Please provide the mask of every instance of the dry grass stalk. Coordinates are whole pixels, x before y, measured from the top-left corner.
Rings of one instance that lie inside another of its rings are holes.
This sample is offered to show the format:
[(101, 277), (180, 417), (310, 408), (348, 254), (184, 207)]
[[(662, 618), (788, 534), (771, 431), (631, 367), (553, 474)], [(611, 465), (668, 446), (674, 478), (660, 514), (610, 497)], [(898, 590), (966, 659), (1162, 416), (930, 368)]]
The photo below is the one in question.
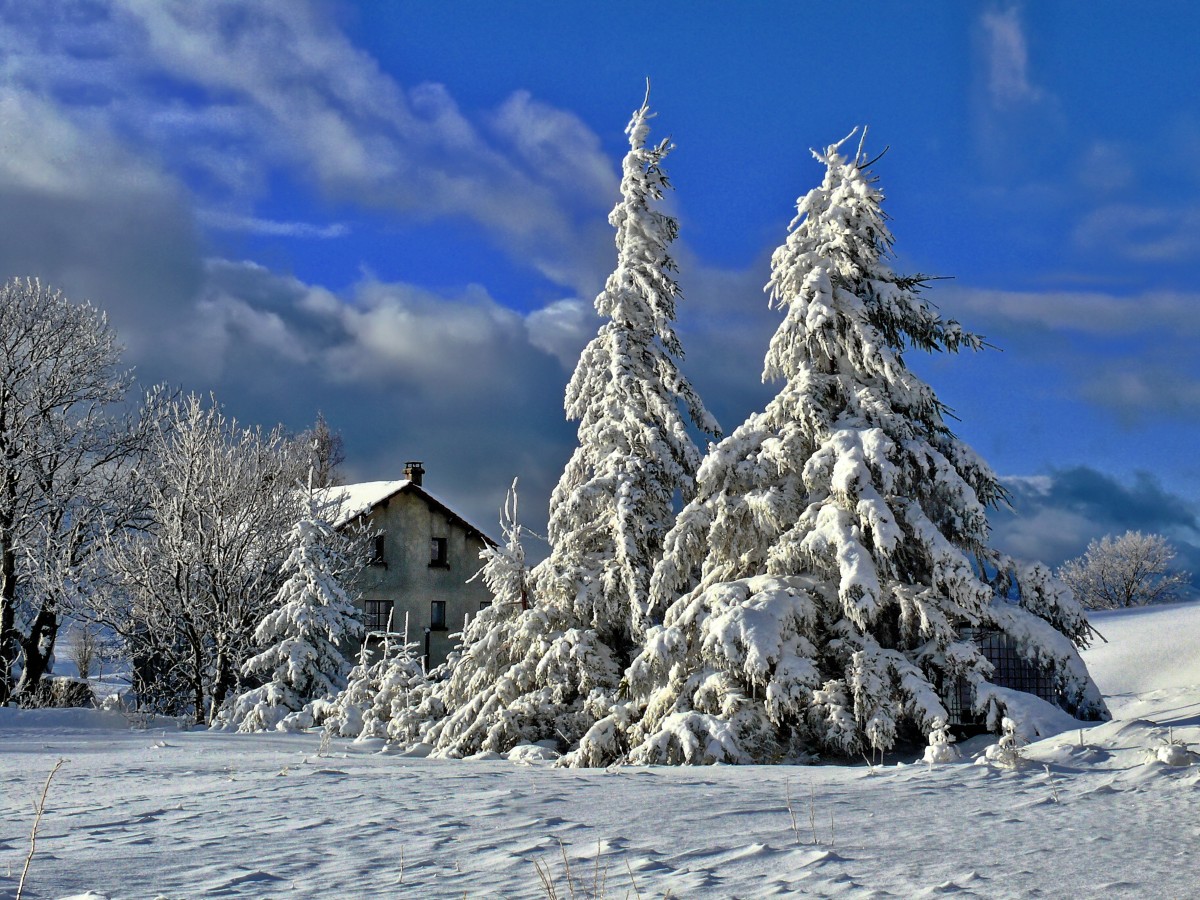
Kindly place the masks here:
[(36, 806), (36, 813), (30, 836), (30, 847), (26, 857), (17, 889), (15, 900), (21, 900), (29, 869), (36, 850), (37, 835), (44, 812), (47, 797), (50, 785), (55, 775), (67, 760), (60, 758), (53, 767), (46, 779), (41, 796)]

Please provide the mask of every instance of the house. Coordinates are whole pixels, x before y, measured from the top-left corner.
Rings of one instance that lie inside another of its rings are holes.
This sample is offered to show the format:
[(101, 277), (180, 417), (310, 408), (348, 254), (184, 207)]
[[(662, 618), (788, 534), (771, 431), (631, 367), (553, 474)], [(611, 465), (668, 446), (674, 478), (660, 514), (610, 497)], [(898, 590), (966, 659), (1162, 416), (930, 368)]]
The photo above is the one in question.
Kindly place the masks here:
[(329, 499), (341, 502), (336, 527), (362, 525), (375, 535), (371, 561), (357, 582), (367, 632), (403, 630), (407, 619), (409, 640), (419, 645), (429, 668), (444, 661), (452, 647), (451, 634), (461, 631), (466, 617), (489, 605), (492, 596), (480, 579), (468, 582), (481, 568), (480, 550), (494, 542), (425, 489), (423, 482), (425, 470), (421, 462), (408, 462), (402, 480), (350, 484), (329, 489)]

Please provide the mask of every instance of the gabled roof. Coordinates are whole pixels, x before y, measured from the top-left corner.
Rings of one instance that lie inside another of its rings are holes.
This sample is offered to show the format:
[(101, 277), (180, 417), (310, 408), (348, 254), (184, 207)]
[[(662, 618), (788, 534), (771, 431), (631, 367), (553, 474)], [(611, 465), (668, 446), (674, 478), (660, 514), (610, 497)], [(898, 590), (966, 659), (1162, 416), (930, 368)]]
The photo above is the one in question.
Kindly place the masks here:
[(322, 502), (336, 508), (333, 524), (339, 528), (383, 505), (400, 493), (410, 493), (422, 499), (426, 504), (442, 513), (453, 523), (459, 524), (467, 531), (477, 536), (490, 545), (495, 546), (495, 542), (483, 531), (470, 523), (423, 487), (407, 479), (387, 481), (378, 481), (336, 486), (324, 489), (320, 493)]

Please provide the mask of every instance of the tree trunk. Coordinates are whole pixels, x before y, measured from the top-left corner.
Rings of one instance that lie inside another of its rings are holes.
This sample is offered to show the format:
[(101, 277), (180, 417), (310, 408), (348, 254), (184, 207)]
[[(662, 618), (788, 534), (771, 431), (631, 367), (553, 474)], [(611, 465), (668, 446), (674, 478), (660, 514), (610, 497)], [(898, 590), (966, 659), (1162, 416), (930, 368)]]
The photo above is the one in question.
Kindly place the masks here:
[(46, 599), (42, 604), (30, 628), (28, 636), (19, 639), (24, 658), (23, 670), (13, 694), (19, 701), (35, 693), (42, 679), (50, 670), (50, 663), (60, 624), (54, 599)]
[(3, 542), (3, 548), (0, 552), (0, 706), (5, 705), (12, 697), (12, 670), (18, 658), (18, 636), (15, 627), (16, 589), (15, 566), (15, 554), (7, 542)]
[(199, 638), (193, 635), (190, 641), (192, 645), (193, 669), (191, 674), (192, 686), (194, 694), (194, 713), (195, 725), (205, 724), (204, 683), (203, 649)]
[(222, 706), (230, 688), (234, 685), (233, 673), (230, 666), (229, 655), (226, 648), (221, 648), (218, 653), (216, 663), (216, 673), (212, 690), (210, 710), (208, 716), (209, 725), (215, 721), (216, 717)]

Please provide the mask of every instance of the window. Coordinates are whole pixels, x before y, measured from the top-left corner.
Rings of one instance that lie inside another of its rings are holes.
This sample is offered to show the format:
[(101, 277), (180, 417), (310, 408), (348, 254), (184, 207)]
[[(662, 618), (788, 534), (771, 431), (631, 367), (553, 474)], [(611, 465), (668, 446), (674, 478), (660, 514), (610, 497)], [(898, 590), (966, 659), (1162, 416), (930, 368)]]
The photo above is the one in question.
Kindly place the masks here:
[(436, 600), (431, 602), (431, 629), (437, 631), (442, 631), (447, 630), (446, 619), (446, 601), (440, 601)]
[(430, 543), (430, 566), (447, 568), (449, 567), (448, 556), (448, 542), (446, 538), (442, 537), (433, 537)]
[(374, 537), (373, 551), (370, 564), (374, 566), (381, 566), (386, 567), (385, 552), (385, 533), (379, 533)]
[(492, 606), (492, 602), (488, 600), (479, 602), (479, 611), (482, 611)]
[(392, 609), (390, 600), (368, 599), (364, 603), (364, 625), (367, 631), (386, 631), (389, 626), (389, 619)]

